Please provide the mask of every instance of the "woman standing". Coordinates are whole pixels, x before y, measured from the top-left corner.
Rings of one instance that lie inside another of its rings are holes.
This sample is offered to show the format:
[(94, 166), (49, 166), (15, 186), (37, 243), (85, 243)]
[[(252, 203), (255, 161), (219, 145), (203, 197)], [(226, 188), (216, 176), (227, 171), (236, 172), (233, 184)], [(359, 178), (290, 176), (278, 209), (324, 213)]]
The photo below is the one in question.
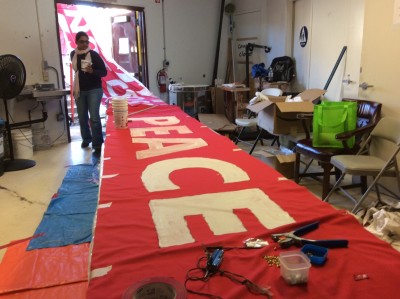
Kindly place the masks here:
[(81, 31), (76, 34), (75, 40), (77, 47), (71, 52), (70, 56), (72, 63), (73, 70), (75, 71), (74, 84), (74, 95), (76, 102), (80, 127), (80, 131), (82, 139), (81, 148), (87, 148), (91, 142), (94, 154), (99, 155), (101, 152), (101, 148), (104, 141), (102, 131), (102, 127), (99, 110), (103, 93), (101, 77), (106, 76), (107, 72), (104, 62), (97, 52), (89, 48), (89, 36), (84, 32)]

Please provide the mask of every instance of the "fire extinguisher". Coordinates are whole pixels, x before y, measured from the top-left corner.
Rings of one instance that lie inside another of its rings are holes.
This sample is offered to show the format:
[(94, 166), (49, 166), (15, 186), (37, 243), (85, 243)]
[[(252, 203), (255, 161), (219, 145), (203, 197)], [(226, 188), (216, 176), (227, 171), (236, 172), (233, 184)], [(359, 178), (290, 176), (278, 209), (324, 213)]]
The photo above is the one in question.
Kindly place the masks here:
[(157, 74), (157, 80), (159, 88), (160, 93), (165, 93), (167, 90), (167, 78), (168, 76), (165, 70), (166, 69), (161, 69)]

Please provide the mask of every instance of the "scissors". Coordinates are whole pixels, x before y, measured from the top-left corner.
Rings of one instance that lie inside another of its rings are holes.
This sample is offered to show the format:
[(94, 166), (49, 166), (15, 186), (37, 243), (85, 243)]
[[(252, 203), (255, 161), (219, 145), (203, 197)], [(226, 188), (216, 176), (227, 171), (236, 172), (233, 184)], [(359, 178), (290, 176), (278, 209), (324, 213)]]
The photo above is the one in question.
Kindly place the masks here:
[(341, 239), (323, 240), (314, 240), (306, 239), (299, 237), (309, 232), (318, 228), (320, 223), (317, 221), (296, 229), (290, 232), (273, 234), (271, 235), (272, 239), (280, 245), (280, 247), (285, 249), (290, 247), (293, 245), (300, 247), (306, 244), (312, 244), (328, 248), (342, 248), (348, 246), (348, 240)]

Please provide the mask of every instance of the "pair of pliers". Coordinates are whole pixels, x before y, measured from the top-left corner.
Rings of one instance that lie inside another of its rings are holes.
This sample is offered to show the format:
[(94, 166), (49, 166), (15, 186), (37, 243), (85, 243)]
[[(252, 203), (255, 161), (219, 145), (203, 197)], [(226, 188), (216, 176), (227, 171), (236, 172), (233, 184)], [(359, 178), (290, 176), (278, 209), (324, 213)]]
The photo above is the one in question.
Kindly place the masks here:
[(319, 221), (312, 223), (296, 229), (290, 232), (273, 234), (271, 236), (273, 240), (279, 244), (281, 248), (288, 248), (293, 245), (300, 247), (306, 244), (312, 244), (328, 248), (340, 248), (348, 246), (348, 240), (341, 239), (323, 240), (312, 240), (306, 239), (299, 237), (309, 232), (318, 228), (319, 226)]

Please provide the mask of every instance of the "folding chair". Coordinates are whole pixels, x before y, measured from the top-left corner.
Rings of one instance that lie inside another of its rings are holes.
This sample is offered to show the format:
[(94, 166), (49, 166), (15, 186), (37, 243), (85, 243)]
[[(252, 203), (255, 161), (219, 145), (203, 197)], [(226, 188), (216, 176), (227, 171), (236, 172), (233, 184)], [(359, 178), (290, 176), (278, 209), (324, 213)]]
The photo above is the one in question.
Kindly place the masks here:
[[(355, 206), (352, 210), (353, 213), (357, 212), (371, 190), (375, 187), (379, 203), (381, 200), (378, 181), (384, 176), (396, 177), (398, 186), (400, 193), (400, 183), (399, 170), (397, 160), (397, 155), (400, 150), (400, 121), (394, 118), (385, 117), (380, 120), (361, 147), (356, 155), (336, 155), (331, 158), (331, 164), (343, 173), (323, 201), (328, 201), (332, 194), (338, 189), (351, 200), (355, 202)], [(341, 184), (346, 174), (354, 176), (369, 176), (373, 177), (372, 183), (363, 194), (360, 199), (356, 199), (344, 189)]]
[[(331, 158), (336, 155), (351, 154), (356, 154), (360, 147), (361, 140), (365, 140), (364, 135), (368, 134), (373, 129), (380, 117), (382, 104), (377, 102), (358, 99), (343, 99), (343, 101), (357, 101), (357, 129), (351, 131), (340, 133), (335, 137), (344, 144), (344, 148), (314, 147), (312, 143), (311, 135), (308, 131), (305, 121), (312, 119), (312, 114), (307, 114), (303, 117), (299, 115), (298, 117), (303, 120), (303, 125), (307, 136), (304, 140), (297, 140), (295, 148), (296, 155), (295, 168), (295, 182), (299, 183), (302, 177), (310, 177), (322, 182), (322, 192), (321, 196), (323, 200), (328, 193), (331, 187), (330, 180), (333, 166), (330, 162)], [(307, 171), (311, 165), (312, 161), (317, 161), (323, 171), (311, 172)], [(301, 174), (300, 171), (301, 156), (309, 158), (309, 161)], [(356, 137), (356, 144), (351, 148), (348, 147), (347, 140), (354, 136)]]
[[(235, 140), (235, 144), (238, 144), (240, 142), (245, 142), (245, 141), (241, 139), (246, 128), (255, 128), (258, 132), (257, 138), (256, 139), (252, 145), (252, 147), (249, 153), (251, 155), (255, 148), (259, 140), (262, 144), (262, 140), (261, 138), (263, 131), (263, 130), (258, 127), (257, 124), (258, 118), (257, 120), (257, 115), (253, 112), (249, 112), (248, 117), (249, 118), (236, 118), (235, 121), (236, 125), (240, 128), (240, 130)], [(268, 96), (268, 95), (273, 96), (281, 96), (283, 92), (282, 91), (281, 89), (277, 88), (268, 88), (261, 91), (262, 94)]]

